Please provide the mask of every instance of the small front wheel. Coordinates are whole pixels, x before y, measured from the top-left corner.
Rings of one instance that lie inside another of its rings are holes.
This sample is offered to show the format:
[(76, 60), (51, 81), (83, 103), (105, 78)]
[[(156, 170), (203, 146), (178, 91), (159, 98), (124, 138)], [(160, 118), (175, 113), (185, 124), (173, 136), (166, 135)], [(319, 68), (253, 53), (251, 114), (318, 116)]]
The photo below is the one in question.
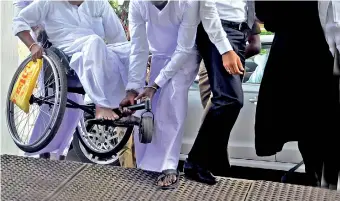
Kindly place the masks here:
[(147, 117), (142, 117), (140, 126), (139, 131), (139, 139), (140, 143), (146, 144), (151, 143), (153, 134), (154, 132), (154, 121), (153, 117), (145, 116)]

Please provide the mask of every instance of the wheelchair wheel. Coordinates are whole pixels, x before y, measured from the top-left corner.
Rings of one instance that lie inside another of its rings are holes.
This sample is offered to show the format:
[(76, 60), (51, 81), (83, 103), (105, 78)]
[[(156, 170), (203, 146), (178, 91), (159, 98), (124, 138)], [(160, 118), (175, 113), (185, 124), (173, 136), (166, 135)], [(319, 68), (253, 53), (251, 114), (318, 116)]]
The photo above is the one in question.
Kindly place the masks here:
[[(93, 163), (97, 164), (115, 166), (119, 166), (119, 157), (116, 155), (109, 156), (105, 157), (103, 157), (93, 152), (88, 151), (85, 147), (81, 141), (82, 140), (78, 137), (81, 135), (75, 133), (72, 141), (73, 149), (76, 155), (81, 161), (81, 162), (88, 163)], [(79, 129), (79, 125), (76, 130), (76, 132), (83, 132), (84, 130), (80, 128)]]
[(141, 123), (139, 130), (139, 139), (140, 143), (146, 144), (151, 143), (153, 134), (154, 132), (154, 122), (153, 117), (146, 116), (142, 118)]
[(29, 153), (33, 153), (41, 150), (47, 146), (52, 140), (59, 128), (66, 108), (67, 96), (67, 80), (64, 66), (61, 63), (59, 58), (54, 53), (47, 49), (46, 49), (43, 58), (43, 67), (40, 73), (37, 83), (30, 100), (30, 109), (28, 114), (25, 113), (10, 100), (11, 93), (16, 82), (20, 74), (31, 59), (30, 57), (23, 61), (17, 70), (10, 84), (7, 97), (6, 112), (7, 123), (9, 128), (10, 134), (16, 145), (22, 150)]
[[(82, 120), (79, 125), (77, 134), (80, 141), (86, 150), (88, 152), (100, 157), (109, 157), (116, 156), (124, 147), (128, 141), (133, 131), (133, 126), (127, 127), (116, 127), (112, 126), (102, 125), (95, 124), (91, 125), (85, 123)], [(85, 122), (87, 120), (85, 115)]]

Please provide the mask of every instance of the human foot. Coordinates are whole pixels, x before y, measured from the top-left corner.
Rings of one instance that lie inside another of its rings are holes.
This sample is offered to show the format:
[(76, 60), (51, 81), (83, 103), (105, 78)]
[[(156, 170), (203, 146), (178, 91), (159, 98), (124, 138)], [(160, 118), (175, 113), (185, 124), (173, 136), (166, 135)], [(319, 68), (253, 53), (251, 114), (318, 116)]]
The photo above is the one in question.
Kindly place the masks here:
[(113, 120), (119, 119), (119, 116), (109, 108), (99, 107), (101, 106), (96, 106), (96, 116), (95, 114), (96, 119)]
[(168, 169), (170, 170), (164, 170), (161, 175), (157, 178), (156, 183), (156, 185), (162, 189), (166, 190), (167, 189), (175, 189), (179, 184), (179, 172), (176, 170)]

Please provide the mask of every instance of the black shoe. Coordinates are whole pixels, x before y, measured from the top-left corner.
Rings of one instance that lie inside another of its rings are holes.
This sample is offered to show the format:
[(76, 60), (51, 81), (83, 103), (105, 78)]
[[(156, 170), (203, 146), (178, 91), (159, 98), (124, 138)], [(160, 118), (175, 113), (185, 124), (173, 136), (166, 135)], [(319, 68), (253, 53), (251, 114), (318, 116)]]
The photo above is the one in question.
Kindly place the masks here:
[(44, 153), (42, 154), (41, 155), (40, 153), (39, 158), (46, 159), (50, 159), (50, 153)]
[(195, 180), (195, 181), (211, 185), (213, 185), (217, 183), (217, 180), (210, 171), (207, 170), (202, 168), (197, 165), (186, 160), (184, 164), (184, 170), (185, 176), (189, 178), (190, 179)]
[(66, 160), (66, 156), (62, 155), (60, 155), (59, 158), (60, 161)]

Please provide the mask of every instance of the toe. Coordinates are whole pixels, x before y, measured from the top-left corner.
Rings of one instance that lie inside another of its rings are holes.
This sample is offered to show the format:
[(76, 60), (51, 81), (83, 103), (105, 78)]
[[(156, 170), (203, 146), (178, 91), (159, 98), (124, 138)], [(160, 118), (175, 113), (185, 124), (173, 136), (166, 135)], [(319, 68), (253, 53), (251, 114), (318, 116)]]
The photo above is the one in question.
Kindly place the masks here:
[(160, 179), (157, 184), (159, 186), (163, 186), (163, 183)]
[(177, 180), (178, 179), (177, 176), (173, 175), (172, 178), (172, 183), (175, 183)]

